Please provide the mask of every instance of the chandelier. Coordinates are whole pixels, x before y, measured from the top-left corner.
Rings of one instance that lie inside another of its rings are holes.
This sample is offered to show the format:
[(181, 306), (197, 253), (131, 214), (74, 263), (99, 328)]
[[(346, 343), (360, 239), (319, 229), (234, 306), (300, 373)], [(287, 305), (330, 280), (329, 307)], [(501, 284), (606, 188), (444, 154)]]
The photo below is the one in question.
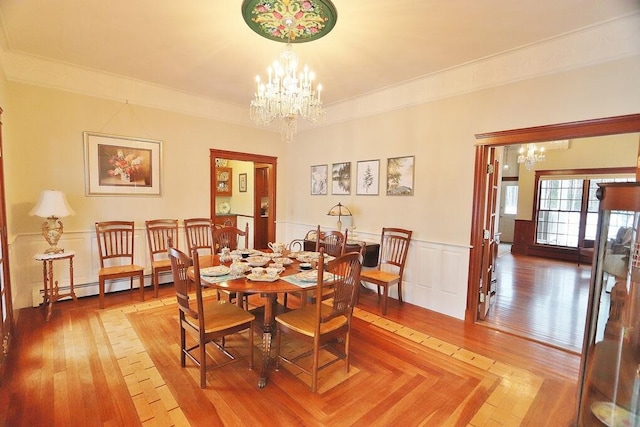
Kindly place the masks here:
[(537, 149), (537, 144), (529, 143), (519, 149), (519, 154), (517, 159), (517, 163), (520, 164), (524, 163), (527, 170), (531, 170), (536, 162), (541, 162), (545, 160), (544, 148)]
[(302, 72), (298, 75), (298, 59), (288, 43), (286, 49), (268, 70), (268, 81), (261, 83), (260, 75), (256, 77), (257, 88), (254, 99), (250, 102), (250, 117), (257, 124), (261, 126), (267, 126), (276, 118), (282, 119), (280, 130), (283, 139), (288, 142), (292, 141), (294, 136), (297, 132), (297, 119), (299, 115), (314, 125), (320, 123), (324, 117), (325, 111), (322, 104), (321, 97), (322, 84), (315, 85), (315, 74), (305, 65)]
[(263, 82), (258, 75), (256, 79), (256, 91), (250, 105), (250, 118), (259, 126), (267, 126), (277, 118), (281, 119), (280, 132), (283, 140), (290, 142), (297, 132), (298, 116), (302, 117), (315, 126), (322, 121), (325, 113), (321, 98), (322, 85), (315, 83), (315, 75), (306, 65), (298, 72), (299, 59), (291, 48), (291, 44), (307, 42), (323, 37), (334, 27), (337, 17), (336, 9), (330, 0), (243, 0), (242, 13), (245, 21), (252, 30), (267, 39), (286, 43), (286, 49), (268, 70), (267, 80)]

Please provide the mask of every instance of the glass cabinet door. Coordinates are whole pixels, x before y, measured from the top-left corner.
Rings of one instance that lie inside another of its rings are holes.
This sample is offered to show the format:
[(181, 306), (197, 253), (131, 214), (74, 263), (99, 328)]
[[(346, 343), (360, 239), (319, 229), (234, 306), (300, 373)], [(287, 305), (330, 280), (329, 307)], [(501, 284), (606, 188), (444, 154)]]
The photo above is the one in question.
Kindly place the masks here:
[(587, 327), (583, 349), (579, 387), (578, 426), (623, 426), (640, 427), (640, 244), (638, 237), (640, 214), (640, 183), (601, 184), (597, 194), (600, 204), (597, 236), (587, 317)]

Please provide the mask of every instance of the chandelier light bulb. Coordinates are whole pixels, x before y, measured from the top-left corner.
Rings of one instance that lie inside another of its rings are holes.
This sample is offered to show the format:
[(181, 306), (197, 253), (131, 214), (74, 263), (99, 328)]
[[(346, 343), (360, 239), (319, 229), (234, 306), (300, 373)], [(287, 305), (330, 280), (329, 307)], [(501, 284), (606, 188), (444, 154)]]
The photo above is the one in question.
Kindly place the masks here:
[(529, 170), (533, 169), (536, 162), (541, 162), (545, 160), (544, 146), (538, 149), (536, 144), (529, 143), (525, 146), (521, 146), (519, 150), (519, 154), (516, 162), (520, 164), (523, 163), (526, 169)]

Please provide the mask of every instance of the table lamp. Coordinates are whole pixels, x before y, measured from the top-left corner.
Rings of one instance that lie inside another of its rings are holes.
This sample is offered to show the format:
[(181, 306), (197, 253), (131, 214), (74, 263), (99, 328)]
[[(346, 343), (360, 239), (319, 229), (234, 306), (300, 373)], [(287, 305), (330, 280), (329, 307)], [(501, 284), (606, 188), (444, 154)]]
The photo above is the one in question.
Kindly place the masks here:
[(63, 223), (57, 219), (76, 214), (69, 205), (63, 192), (52, 190), (43, 190), (36, 205), (29, 214), (48, 219), (42, 226), (42, 233), (46, 241), (49, 243), (50, 247), (45, 250), (45, 254), (55, 254), (64, 252), (64, 250), (56, 246), (63, 233)]
[(337, 229), (341, 232), (342, 225), (341, 218), (343, 216), (352, 216), (352, 214), (350, 210), (339, 202), (339, 203), (333, 206), (328, 213), (329, 216), (338, 216)]

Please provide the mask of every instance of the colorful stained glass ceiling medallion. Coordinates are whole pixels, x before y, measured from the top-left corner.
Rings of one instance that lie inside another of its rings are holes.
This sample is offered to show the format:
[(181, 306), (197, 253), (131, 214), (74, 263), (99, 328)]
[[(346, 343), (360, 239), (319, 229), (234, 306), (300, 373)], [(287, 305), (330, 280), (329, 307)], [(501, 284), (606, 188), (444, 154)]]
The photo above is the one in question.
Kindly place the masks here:
[(244, 0), (242, 4), (242, 14), (245, 21), (252, 30), (265, 38), (279, 42), (290, 43), (302, 43), (312, 41), (322, 37), (329, 33), (336, 24), (337, 12), (335, 7), (330, 0)]

